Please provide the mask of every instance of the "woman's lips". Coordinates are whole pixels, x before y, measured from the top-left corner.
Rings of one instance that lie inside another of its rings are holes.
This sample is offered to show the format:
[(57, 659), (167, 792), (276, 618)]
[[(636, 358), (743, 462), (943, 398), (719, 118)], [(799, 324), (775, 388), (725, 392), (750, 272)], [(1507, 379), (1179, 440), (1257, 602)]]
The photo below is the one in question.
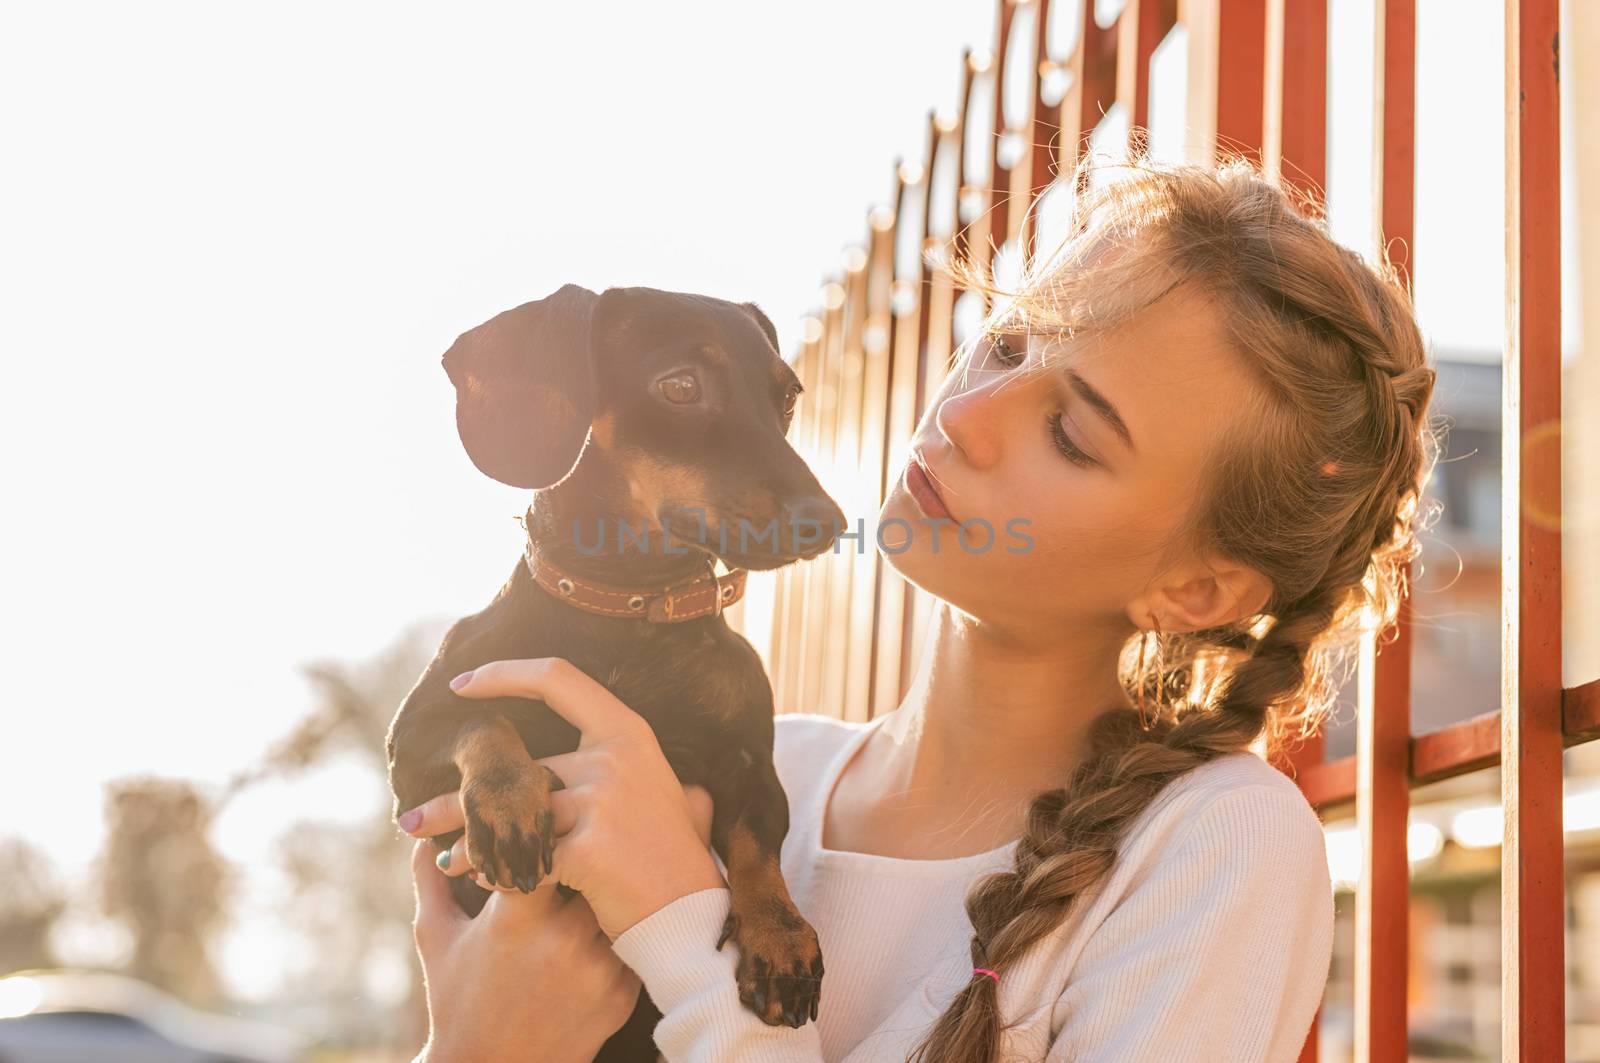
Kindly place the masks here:
[(924, 514), (930, 518), (954, 519), (942, 500), (917, 455), (913, 454), (906, 464), (904, 479), (907, 490)]

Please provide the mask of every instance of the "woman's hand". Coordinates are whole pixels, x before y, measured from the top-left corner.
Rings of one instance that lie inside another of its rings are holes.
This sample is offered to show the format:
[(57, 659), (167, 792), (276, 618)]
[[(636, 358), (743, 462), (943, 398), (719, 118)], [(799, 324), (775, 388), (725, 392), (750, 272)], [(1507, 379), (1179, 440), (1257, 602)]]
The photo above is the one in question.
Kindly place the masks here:
[[(419, 826), (410, 833), (424, 836), (447, 833), (464, 827), (464, 813), (459, 790), (442, 794), (419, 806), (423, 813)], [(466, 858), (466, 838), (464, 833), (447, 852), (438, 852), (435, 864), (450, 877), (467, 875), (483, 890), (520, 893), (513, 885), (490, 885)], [(690, 807), (696, 833), (709, 850), (714, 807), (709, 791), (699, 785), (683, 786), (684, 797)], [(583, 900), (581, 893), (572, 900)]]
[[(535, 760), (553, 771), (565, 785), (550, 796), (556, 843), (551, 869), (539, 886), (560, 882), (582, 893), (607, 938), (613, 941), (630, 927), (683, 895), (727, 885), (707, 845), (709, 826), (702, 832), (684, 788), (669, 766), (649, 725), (599, 683), (562, 658), (541, 658), (492, 662), (451, 681), (457, 695), (468, 698), (523, 697), (541, 699), (581, 732), (577, 750)], [(462, 827), (464, 820), (458, 793), (437, 797), (403, 817), (409, 834), (429, 838)], [(465, 853), (456, 851), (450, 858), (451, 869), (464, 870)]]
[[(582, 894), (564, 900), (549, 877), (529, 894), (507, 889), (495, 892), (476, 919), (468, 918), (456, 905), (445, 876), (435, 869), (441, 854), (425, 837), (415, 844), (412, 863), (417, 899), (415, 938), (424, 972), (432, 1035), (420, 1063), (453, 1063), (458, 1060), (590, 1060), (631, 1015), (641, 986), (638, 977), (618, 959)], [(424, 820), (447, 830), (461, 827), (459, 792), (451, 792), (424, 804)], [(714, 805), (708, 791), (698, 785), (683, 788), (699, 837), (708, 846)], [(461, 875), (469, 869), (459, 840), (446, 875)]]
[(453, 1063), (482, 1060), (590, 1061), (632, 1013), (640, 990), (640, 979), (618, 959), (581, 894), (564, 900), (549, 877), (530, 893), (495, 892), (477, 918), (469, 918), (454, 902), (446, 877), (435, 868), (436, 846), (420, 838), (413, 849), (412, 867), (418, 901), (414, 934), (423, 969), (431, 1028), (429, 1041), (416, 1063)]

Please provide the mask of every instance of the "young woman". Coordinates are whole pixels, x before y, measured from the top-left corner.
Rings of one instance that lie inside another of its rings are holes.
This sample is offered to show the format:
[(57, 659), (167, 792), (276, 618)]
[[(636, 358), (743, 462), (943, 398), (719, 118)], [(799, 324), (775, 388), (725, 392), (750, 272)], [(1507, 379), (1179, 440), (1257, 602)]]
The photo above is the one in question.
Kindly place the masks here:
[[(555, 872), (530, 894), (498, 893), (477, 921), (454, 910), (428, 844), (417, 843), (418, 936), (433, 1024), (426, 1060), (588, 1059), (629, 1014), (641, 981), (664, 1016), (654, 1035), (667, 1061), (1294, 1061), (1320, 1001), (1331, 950), (1333, 903), (1319, 819), (1291, 781), (1261, 758), (1320, 724), (1347, 674), (1360, 633), (1393, 622), (1421, 526), (1418, 506), (1438, 449), (1426, 415), (1434, 380), (1408, 297), (1388, 267), (1366, 264), (1244, 162), (1214, 168), (1141, 166), (1079, 194), (1074, 233), (1006, 293), (960, 262), (951, 267), (966, 285), (1001, 297), (924, 412), (907, 465), (878, 515), (886, 561), (937, 601), (913, 685), (898, 708), (862, 725), (809, 713), (778, 716), (774, 758), (792, 805), (781, 865), (796, 903), (818, 934), (826, 969), (817, 1020), (769, 1026), (738, 999), (734, 949), (716, 949), (731, 897), (707, 844), (710, 811), (704, 791), (682, 791), (643, 727), (599, 685), (559, 662), (501, 662), (462, 680), (463, 696), (543, 696), (586, 735), (579, 751), (542, 760), (560, 775)], [(447, 793), (401, 821), (419, 839), (461, 825), (458, 795)], [(566, 902), (547, 885), (558, 879), (584, 892)], [(469, 871), (465, 853), (453, 852), (444, 873)]]

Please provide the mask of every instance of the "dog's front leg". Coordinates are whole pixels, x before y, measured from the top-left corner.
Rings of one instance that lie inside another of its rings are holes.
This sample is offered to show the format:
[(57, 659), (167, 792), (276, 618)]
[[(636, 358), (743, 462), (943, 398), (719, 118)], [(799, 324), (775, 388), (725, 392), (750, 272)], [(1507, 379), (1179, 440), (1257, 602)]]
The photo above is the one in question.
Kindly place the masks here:
[(561, 787), (560, 780), (547, 767), (535, 763), (513, 724), (497, 712), (466, 724), (456, 737), (452, 758), (461, 775), (461, 796), (466, 826), (466, 851), (469, 862), (491, 885), (512, 886), (529, 893), (552, 868), (555, 842), (550, 794)]
[(711, 776), (715, 780), (712, 843), (726, 866), (731, 896), (730, 912), (716, 946), (720, 949), (731, 938), (740, 948), (737, 976), (741, 1002), (767, 1024), (797, 1027), (816, 1017), (824, 968), (817, 935), (792, 901), (780, 868), (781, 845), (789, 827), (788, 800), (769, 757), (742, 749), (727, 758)]

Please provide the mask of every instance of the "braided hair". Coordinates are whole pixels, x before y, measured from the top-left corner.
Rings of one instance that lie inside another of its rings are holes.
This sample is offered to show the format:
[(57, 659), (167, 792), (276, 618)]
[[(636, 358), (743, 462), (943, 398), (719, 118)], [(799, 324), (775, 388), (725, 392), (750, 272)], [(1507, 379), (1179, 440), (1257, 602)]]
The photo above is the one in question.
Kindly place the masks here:
[[(1180, 284), (1205, 293), (1265, 397), (1260, 417), (1244, 418), (1218, 443), (1193, 507), (1174, 532), (1168, 550), (1200, 549), (1251, 566), (1269, 579), (1273, 592), (1260, 612), (1205, 631), (1139, 630), (1122, 648), (1115, 666), (1128, 702), (1107, 707), (1092, 723), (1083, 757), (1062, 785), (1032, 798), (1011, 869), (982, 877), (966, 897), (972, 964), (1003, 973), (1064, 921), (1071, 903), (1108, 875), (1129, 826), (1169, 783), (1210, 759), (1258, 746), (1280, 754), (1320, 726), (1355, 664), (1363, 632), (1384, 633), (1395, 621), (1422, 526), (1421, 497), (1438, 453), (1438, 437), (1425, 418), (1434, 383), (1405, 283), (1389, 261), (1374, 265), (1334, 241), (1314, 204), (1267, 178), (1248, 160), (1233, 157), (1214, 167), (1126, 163), (1127, 174), (1098, 185), (1088, 179), (1088, 157), (1071, 177), (1073, 229), (1057, 250), (1027, 267), (1015, 292), (996, 287), (990, 273), (964, 260), (934, 263), (965, 288), (1004, 297), (979, 334), (1001, 317), (1065, 334), (1112, 327)], [(936, 1063), (988, 1063), (997, 1057), (1001, 1032), (995, 979), (976, 973), (940, 1016), (911, 1059)]]

